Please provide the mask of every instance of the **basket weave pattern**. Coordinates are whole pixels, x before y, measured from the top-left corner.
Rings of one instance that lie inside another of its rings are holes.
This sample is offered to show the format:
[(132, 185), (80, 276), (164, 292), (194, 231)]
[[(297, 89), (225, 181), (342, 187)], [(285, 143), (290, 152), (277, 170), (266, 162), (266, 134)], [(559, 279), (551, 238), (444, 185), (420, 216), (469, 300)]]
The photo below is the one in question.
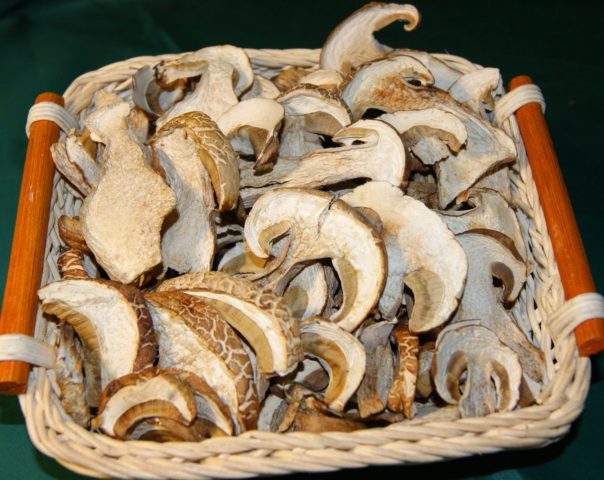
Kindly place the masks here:
[[(20, 396), (20, 404), (25, 416), (30, 437), (37, 448), (72, 470), (86, 475), (134, 478), (175, 478), (182, 479), (212, 477), (227, 478), (306, 471), (326, 471), (375, 465), (428, 463), (509, 449), (541, 447), (558, 439), (568, 432), (571, 424), (581, 412), (589, 388), (590, 364), (588, 359), (579, 357), (572, 329), (559, 318), (554, 322), (548, 321), (564, 302), (563, 290), (531, 172), (515, 117), (511, 115), (499, 125), (515, 140), (518, 151), (518, 161), (510, 171), (513, 199), (530, 256), (528, 281), (512, 312), (517, 323), (544, 352), (546, 364), (546, 383), (535, 405), (510, 412), (492, 414), (486, 417), (454, 420), (417, 419), (384, 427), (345, 433), (314, 433), (298, 432), (282, 434), (256, 431), (247, 432), (237, 437), (209, 439), (198, 443), (158, 443), (142, 441), (121, 441), (80, 428), (63, 412), (53, 371), (38, 367), (33, 369), (26, 394)], [(99, 88), (106, 88), (124, 96), (130, 95), (132, 75), (141, 67), (180, 55), (168, 55), (157, 57), (140, 57), (109, 65), (79, 77), (65, 92), (66, 109), (77, 118)], [(61, 244), (56, 222), (62, 214), (78, 215), (82, 197), (57, 174), (54, 182), (42, 285), (60, 279), (57, 262)], [(256, 73), (275, 74), (289, 66), (311, 68), (318, 64), (319, 50), (246, 50)], [(57, 334), (55, 324), (46, 322), (39, 310), (35, 337), (54, 346)], [(464, 59), (448, 55), (435, 55), (464, 74), (479, 67)]]

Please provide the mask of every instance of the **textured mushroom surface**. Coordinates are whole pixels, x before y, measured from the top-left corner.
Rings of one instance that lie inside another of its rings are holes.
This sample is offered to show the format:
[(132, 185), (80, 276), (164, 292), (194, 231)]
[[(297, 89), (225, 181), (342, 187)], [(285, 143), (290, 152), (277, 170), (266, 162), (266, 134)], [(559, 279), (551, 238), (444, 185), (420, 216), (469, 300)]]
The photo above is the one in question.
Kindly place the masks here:
[(419, 352), (419, 338), (411, 333), (406, 325), (400, 324), (392, 331), (392, 337), (396, 345), (397, 355), (397, 366), (393, 382), (388, 393), (388, 408), (394, 412), (402, 412), (406, 418), (413, 418), (414, 414), (413, 407), (413, 402), (415, 398), (417, 380), (419, 368), (418, 354)]

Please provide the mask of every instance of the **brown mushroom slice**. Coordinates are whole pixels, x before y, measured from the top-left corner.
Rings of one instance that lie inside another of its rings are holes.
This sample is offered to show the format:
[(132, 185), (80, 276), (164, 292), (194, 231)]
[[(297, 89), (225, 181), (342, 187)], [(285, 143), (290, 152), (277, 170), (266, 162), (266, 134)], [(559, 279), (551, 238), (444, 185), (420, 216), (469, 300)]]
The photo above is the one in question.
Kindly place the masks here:
[[(258, 401), (253, 382), (252, 366), (249, 357), (244, 350), (240, 339), (220, 313), (209, 304), (199, 299), (177, 291), (154, 292), (145, 296), (150, 309), (159, 344), (159, 367), (164, 368), (174, 368), (188, 371), (203, 379), (229, 409), (235, 424), (239, 430), (239, 413), (243, 421), (242, 429), (253, 429), (258, 415)], [(232, 433), (232, 428), (225, 432)]]
[(474, 112), (486, 118), (486, 112), (494, 109), (495, 102), (493, 97), (493, 93), (501, 83), (501, 76), (499, 70), (495, 68), (482, 68), (462, 75), (449, 89), (449, 93), (454, 99)]
[(350, 116), (347, 108), (338, 95), (332, 92), (311, 84), (302, 84), (280, 95), (277, 100), (285, 109), (285, 118), (280, 138), (279, 155), (283, 157), (298, 157), (321, 148), (321, 135), (333, 136), (340, 130), (351, 123)]
[(201, 299), (219, 311), (223, 318), (247, 340), (256, 354), (259, 370), (262, 374), (283, 376), (294, 369), (300, 359), (299, 327), (289, 313), (283, 299), (245, 279), (232, 277), (220, 272), (206, 272), (204, 273), (187, 274), (165, 281), (158, 286), (158, 291), (183, 290), (188, 294)]
[(185, 425), (175, 420), (165, 417), (151, 417), (138, 422), (134, 427), (129, 430), (126, 440), (133, 440), (150, 441), (162, 443), (167, 442), (199, 442), (208, 438), (228, 436), (227, 434), (210, 421), (198, 418), (190, 425)]
[(365, 366), (366, 360), (365, 351), (362, 345), (354, 336), (332, 323), (318, 318), (313, 318), (302, 323), (300, 328), (302, 348), (305, 354), (318, 360), (330, 375), (330, 382), (324, 394), (324, 402), (332, 409), (337, 412), (343, 411), (346, 404), (358, 387), (365, 373)]
[(81, 251), (87, 253), (90, 251), (87, 246), (83, 236), (81, 223), (78, 217), (70, 217), (66, 215), (61, 215), (58, 220), (58, 229), (60, 238), (67, 246)]
[(345, 330), (352, 331), (359, 325), (377, 302), (384, 285), (387, 267), (384, 243), (376, 232), (353, 208), (327, 193), (306, 189), (275, 189), (263, 195), (252, 208), (245, 226), (245, 239), (251, 251), (258, 257), (268, 257), (271, 252), (271, 243), (288, 232), (288, 241), (283, 248), (288, 248), (279, 266), (263, 280), (278, 293), (283, 292), (287, 284), (307, 261), (330, 258), (341, 282), (344, 296), (340, 309), (329, 318)]
[(289, 283), (283, 295), (285, 300), (288, 305), (293, 316), (305, 320), (311, 317), (320, 315), (326, 305), (328, 293), (324, 271), (322, 265), (318, 263), (313, 263), (302, 269)]
[(247, 100), (253, 98), (262, 98), (275, 99), (279, 96), (281, 92), (274, 83), (270, 80), (260, 75), (254, 75), (254, 79), (252, 85), (248, 91), (241, 96), (241, 101)]
[(184, 87), (176, 83), (168, 90), (162, 89), (157, 80), (155, 74), (155, 69), (149, 65), (145, 65), (136, 72), (133, 77), (132, 99), (135, 105), (148, 114), (153, 118), (158, 116), (171, 107), (184, 97)]
[(396, 130), (386, 123), (378, 120), (361, 120), (337, 132), (333, 138), (333, 142), (342, 143), (341, 147), (322, 149), (310, 153), (301, 158), (280, 158), (271, 172), (263, 175), (255, 175), (251, 168), (246, 166), (241, 168), (241, 195), (245, 206), (251, 206), (258, 197), (275, 185), (291, 188), (318, 188), (339, 183), (344, 181), (365, 178), (388, 182), (397, 187), (405, 183), (407, 165), (405, 148)]
[(54, 143), (51, 147), (51, 154), (56, 167), (59, 172), (84, 196), (88, 196), (96, 185), (98, 172), (98, 168), (94, 160), (84, 149), (78, 142), (73, 130), (64, 140)]
[[(516, 353), (502, 343), (492, 331), (479, 325), (461, 325), (456, 328), (441, 332), (436, 342), (433, 372), (436, 390), (444, 401), (451, 404), (459, 404), (459, 410), (462, 417), (484, 416), (491, 413), (509, 411), (515, 408), (519, 399), (519, 392), (522, 376), (522, 368)], [(467, 372), (463, 386), (461, 380), (463, 373)]]
[(319, 361), (309, 358), (305, 358), (301, 363), (301, 368), (297, 371), (295, 376), (293, 379), (293, 383), (302, 385), (304, 387), (314, 392), (318, 392), (327, 388), (329, 384), (330, 380), (329, 374)]
[(420, 398), (427, 399), (433, 393), (432, 371), (435, 343), (433, 342), (428, 342), (422, 345), (421, 345), (418, 356), (418, 361), (419, 365), (418, 370), (416, 386), (416, 396)]
[(265, 98), (255, 98), (244, 100), (229, 108), (217, 121), (218, 126), (229, 140), (234, 150), (241, 155), (254, 155), (256, 161), (255, 166), (257, 170), (271, 164), (277, 153), (279, 142), (278, 135), (284, 115), (284, 107), (276, 101)]
[(87, 117), (86, 122), (92, 138), (106, 144), (102, 155), (103, 173), (97, 187), (84, 201), (80, 211), (84, 239), (98, 262), (112, 279), (127, 284), (135, 281), (161, 263), (160, 233), (164, 219), (175, 207), (175, 196), (160, 177), (146, 163), (146, 155), (141, 145), (136, 142), (127, 127), (126, 119), (130, 111), (128, 104), (118, 99), (115, 103), (97, 109)]
[(308, 70), (296, 67), (291, 67), (283, 70), (273, 77), (271, 79), (272, 82), (281, 92), (285, 92), (294, 88), (299, 84), (301, 78), (305, 76), (309, 73)]
[(397, 365), (395, 377), (388, 394), (388, 399), (387, 404), (390, 411), (403, 413), (405, 418), (413, 418), (415, 412), (413, 408), (416, 391), (416, 385), (418, 376), (419, 366), (418, 353), (419, 355), (419, 339), (409, 331), (408, 326), (400, 324), (392, 331), (392, 337), (396, 345), (397, 357)]
[(84, 279), (95, 278), (87, 272), (84, 263), (84, 254), (79, 250), (72, 248), (68, 248), (59, 255), (57, 262), (57, 266), (63, 279)]
[(343, 81), (343, 75), (338, 71), (330, 69), (320, 69), (309, 73), (301, 78), (299, 83), (306, 84), (315, 85), (329, 91), (338, 92), (339, 88)]
[(393, 322), (381, 321), (368, 326), (360, 333), (359, 339), (363, 344), (366, 355), (366, 365), (365, 374), (356, 394), (356, 399), (358, 406), (360, 417), (365, 418), (383, 411), (386, 407), (390, 389), (394, 376), (394, 367), (392, 351), (390, 346), (389, 337), (394, 326)]
[(153, 364), (157, 355), (157, 344), (154, 337), (152, 322), (141, 295), (137, 289), (111, 281), (73, 279), (60, 281), (49, 284), (38, 291), (42, 310), (73, 326), (82, 342), (88, 389), (87, 393), (88, 403), (92, 406), (98, 405), (98, 397), (102, 389), (111, 381), (123, 375), (139, 371)]
[(189, 425), (196, 419), (196, 405), (194, 396), (190, 388), (176, 376), (151, 367), (143, 372), (123, 376), (112, 381), (104, 390), (98, 416), (93, 419), (92, 424), (93, 428), (97, 428), (109, 435), (120, 439), (125, 438), (129, 430), (139, 422), (147, 418), (164, 417), (174, 420), (184, 425)]
[[(537, 383), (542, 382), (544, 371), (544, 354), (533, 345), (512, 319), (502, 304), (514, 301), (518, 296), (526, 280), (527, 270), (525, 262), (515, 256), (505, 245), (505, 238), (498, 240), (496, 231), (490, 235), (468, 232), (456, 236), (456, 238), (465, 251), (468, 259), (468, 272), (466, 285), (454, 322), (477, 319), (480, 324), (495, 333), (501, 342), (513, 350), (518, 356), (524, 374)], [(493, 285), (493, 277), (500, 279), (503, 289)]]
[(337, 70), (345, 75), (357, 66), (384, 56), (392, 49), (379, 43), (372, 34), (396, 21), (402, 21), (406, 22), (404, 27), (406, 31), (411, 31), (419, 24), (420, 16), (416, 8), (411, 5), (402, 5), (373, 2), (366, 5), (352, 14), (339, 24), (330, 34), (322, 48), (320, 59), (320, 68)]
[(176, 208), (175, 219), (169, 222), (164, 232), (161, 243), (164, 267), (183, 273), (191, 271), (204, 271), (210, 269), (215, 250), (215, 242), (214, 211), (216, 207), (211, 179), (204, 165), (213, 161), (218, 163), (208, 151), (208, 145), (203, 141), (208, 131), (202, 131), (204, 120), (209, 128), (213, 122), (202, 114), (195, 114), (177, 118), (167, 124), (156, 133), (151, 142), (154, 160), (163, 174), (166, 181), (176, 195)]
[(503, 196), (494, 190), (473, 188), (456, 200), (457, 205), (464, 203), (472, 208), (458, 210), (452, 209), (438, 212), (451, 231), (457, 234), (474, 230), (499, 232), (513, 241), (513, 247), (521, 259), (527, 259), (527, 251), (518, 220), (513, 209)]
[(342, 197), (343, 201), (354, 207), (367, 207), (376, 212), (382, 220), (383, 227), (382, 234), (388, 256), (388, 271), (386, 284), (379, 303), (379, 311), (387, 318), (392, 318), (396, 313), (403, 299), (403, 284), (407, 285), (414, 293), (414, 303), (409, 322), (411, 332), (416, 333), (426, 332), (446, 322), (457, 307), (463, 291), (467, 269), (466, 255), (452, 233), (437, 214), (429, 209), (420, 202), (403, 194), (401, 190), (385, 182), (368, 182)]

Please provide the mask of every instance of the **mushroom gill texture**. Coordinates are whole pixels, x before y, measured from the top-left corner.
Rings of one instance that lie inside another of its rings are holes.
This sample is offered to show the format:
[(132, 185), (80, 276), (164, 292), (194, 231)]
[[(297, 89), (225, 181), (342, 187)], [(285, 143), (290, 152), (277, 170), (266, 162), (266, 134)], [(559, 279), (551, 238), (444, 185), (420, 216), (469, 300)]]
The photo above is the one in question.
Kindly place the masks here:
[(342, 285), (343, 295), (342, 306), (329, 318), (345, 330), (351, 331), (363, 321), (368, 313), (376, 304), (383, 289), (387, 268), (384, 243), (377, 232), (353, 208), (330, 194), (309, 189), (287, 189), (273, 190), (263, 195), (252, 208), (245, 226), (245, 239), (252, 253), (258, 257), (265, 258), (271, 255), (271, 244), (286, 234), (288, 239), (283, 243), (282, 261), (271, 273), (262, 278), (262, 283), (279, 294), (283, 292), (288, 283), (309, 261), (330, 258)]

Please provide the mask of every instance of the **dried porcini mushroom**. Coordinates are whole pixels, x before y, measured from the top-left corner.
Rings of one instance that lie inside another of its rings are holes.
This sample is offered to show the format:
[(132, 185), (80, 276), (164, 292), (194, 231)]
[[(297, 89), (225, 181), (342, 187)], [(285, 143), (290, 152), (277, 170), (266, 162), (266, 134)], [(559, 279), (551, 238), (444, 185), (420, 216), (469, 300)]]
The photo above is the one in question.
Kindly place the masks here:
[(372, 34), (396, 21), (405, 21), (405, 31), (411, 31), (419, 24), (420, 16), (416, 8), (411, 5), (402, 5), (373, 2), (366, 5), (352, 14), (339, 24), (330, 34), (321, 50), (320, 65), (321, 69), (334, 69), (346, 75), (357, 66), (384, 56), (392, 49), (379, 43)]
[(419, 364), (416, 385), (416, 397), (427, 399), (433, 393), (433, 385), (431, 372), (433, 363), (435, 342), (428, 342), (421, 345), (419, 350), (418, 359)]
[(165, 281), (158, 287), (158, 291), (179, 290), (201, 299), (219, 311), (223, 318), (247, 340), (254, 351), (260, 372), (267, 375), (277, 374), (282, 376), (294, 369), (300, 359), (299, 327), (290, 315), (283, 299), (263, 289), (244, 279), (232, 277), (219, 272), (205, 272), (207, 273), (188, 274)]
[(274, 83), (270, 80), (266, 78), (261, 75), (254, 75), (254, 79), (252, 85), (248, 91), (241, 96), (241, 100), (247, 100), (253, 98), (265, 98), (274, 99), (278, 97), (281, 92)]
[(62, 278), (67, 279), (83, 279), (94, 278), (86, 270), (84, 264), (84, 254), (79, 250), (72, 248), (66, 248), (59, 256), (57, 263)]
[[(329, 318), (345, 330), (351, 331), (359, 325), (377, 302), (383, 288), (387, 269), (384, 243), (374, 229), (353, 209), (330, 194), (308, 189), (289, 189), (275, 189), (263, 195), (252, 208), (245, 226), (245, 239), (251, 251), (258, 257), (265, 258), (271, 255), (271, 243), (287, 233), (287, 240), (282, 247), (285, 251), (279, 264), (271, 273), (263, 278), (264, 285), (269, 285), (278, 293), (282, 293), (290, 280), (309, 261), (330, 258), (340, 280), (344, 297), (341, 307)], [(349, 233), (345, 237), (340, 234), (344, 231)]]
[(389, 184), (381, 182), (368, 182), (342, 197), (343, 201), (355, 207), (368, 207), (379, 215), (383, 225), (382, 233), (388, 257), (388, 270), (386, 284), (380, 299), (379, 310), (388, 318), (392, 318), (396, 313), (403, 299), (403, 284), (407, 285), (414, 293), (414, 303), (409, 322), (410, 330), (414, 333), (426, 332), (439, 326), (447, 321), (456, 308), (463, 291), (467, 268), (467, 261), (463, 250), (453, 235), (436, 213), (430, 210), (420, 202), (410, 197), (405, 196), (401, 190)]
[(328, 296), (327, 285), (324, 270), (320, 263), (314, 263), (301, 270), (289, 283), (283, 295), (284, 298), (289, 307), (292, 314), (302, 320), (305, 320), (311, 317), (320, 315), (325, 307)]
[(307, 74), (301, 78), (299, 83), (304, 84), (314, 85), (333, 92), (338, 92), (341, 84), (344, 78), (340, 72), (332, 69), (319, 69)]
[[(519, 399), (519, 391), (522, 375), (522, 371), (518, 357), (512, 350), (503, 344), (490, 329), (475, 324), (461, 324), (455, 327), (442, 331), (436, 342), (433, 372), (436, 389), (442, 399), (451, 404), (459, 404), (459, 410), (462, 417), (484, 416), (491, 413), (509, 411), (516, 407)], [(467, 372), (463, 386), (462, 381), (463, 373)]]
[(394, 412), (402, 412), (406, 419), (414, 416), (413, 406), (416, 392), (416, 386), (419, 368), (418, 354), (419, 352), (419, 341), (418, 337), (410, 333), (408, 326), (400, 324), (392, 331), (392, 337), (396, 345), (397, 357), (397, 366), (393, 382), (388, 393), (388, 400), (387, 404), (389, 409)]
[(87, 394), (89, 405), (98, 406), (98, 397), (102, 389), (111, 381), (123, 375), (139, 371), (153, 364), (157, 355), (157, 347), (149, 314), (146, 308), (141, 294), (136, 288), (109, 281), (73, 279), (55, 282), (47, 285), (38, 291), (41, 307), (45, 313), (54, 315), (74, 328), (82, 343), (87, 380)]
[(493, 97), (493, 93), (501, 83), (501, 78), (499, 70), (495, 68), (482, 68), (465, 74), (458, 79), (448, 90), (450, 95), (457, 101), (479, 115), (486, 117), (486, 112), (494, 109), (495, 102)]
[(97, 186), (100, 169), (94, 157), (95, 152), (90, 151), (89, 145), (95, 143), (90, 141), (86, 142), (86, 135), (79, 135), (75, 130), (71, 130), (63, 140), (52, 145), (51, 150), (52, 157), (57, 168), (70, 182), (79, 192), (85, 196), (89, 195), (93, 189)]
[(70, 217), (66, 215), (61, 215), (58, 220), (58, 229), (60, 238), (68, 247), (76, 249), (84, 253), (89, 253), (89, 250), (84, 239), (80, 220), (76, 217)]

